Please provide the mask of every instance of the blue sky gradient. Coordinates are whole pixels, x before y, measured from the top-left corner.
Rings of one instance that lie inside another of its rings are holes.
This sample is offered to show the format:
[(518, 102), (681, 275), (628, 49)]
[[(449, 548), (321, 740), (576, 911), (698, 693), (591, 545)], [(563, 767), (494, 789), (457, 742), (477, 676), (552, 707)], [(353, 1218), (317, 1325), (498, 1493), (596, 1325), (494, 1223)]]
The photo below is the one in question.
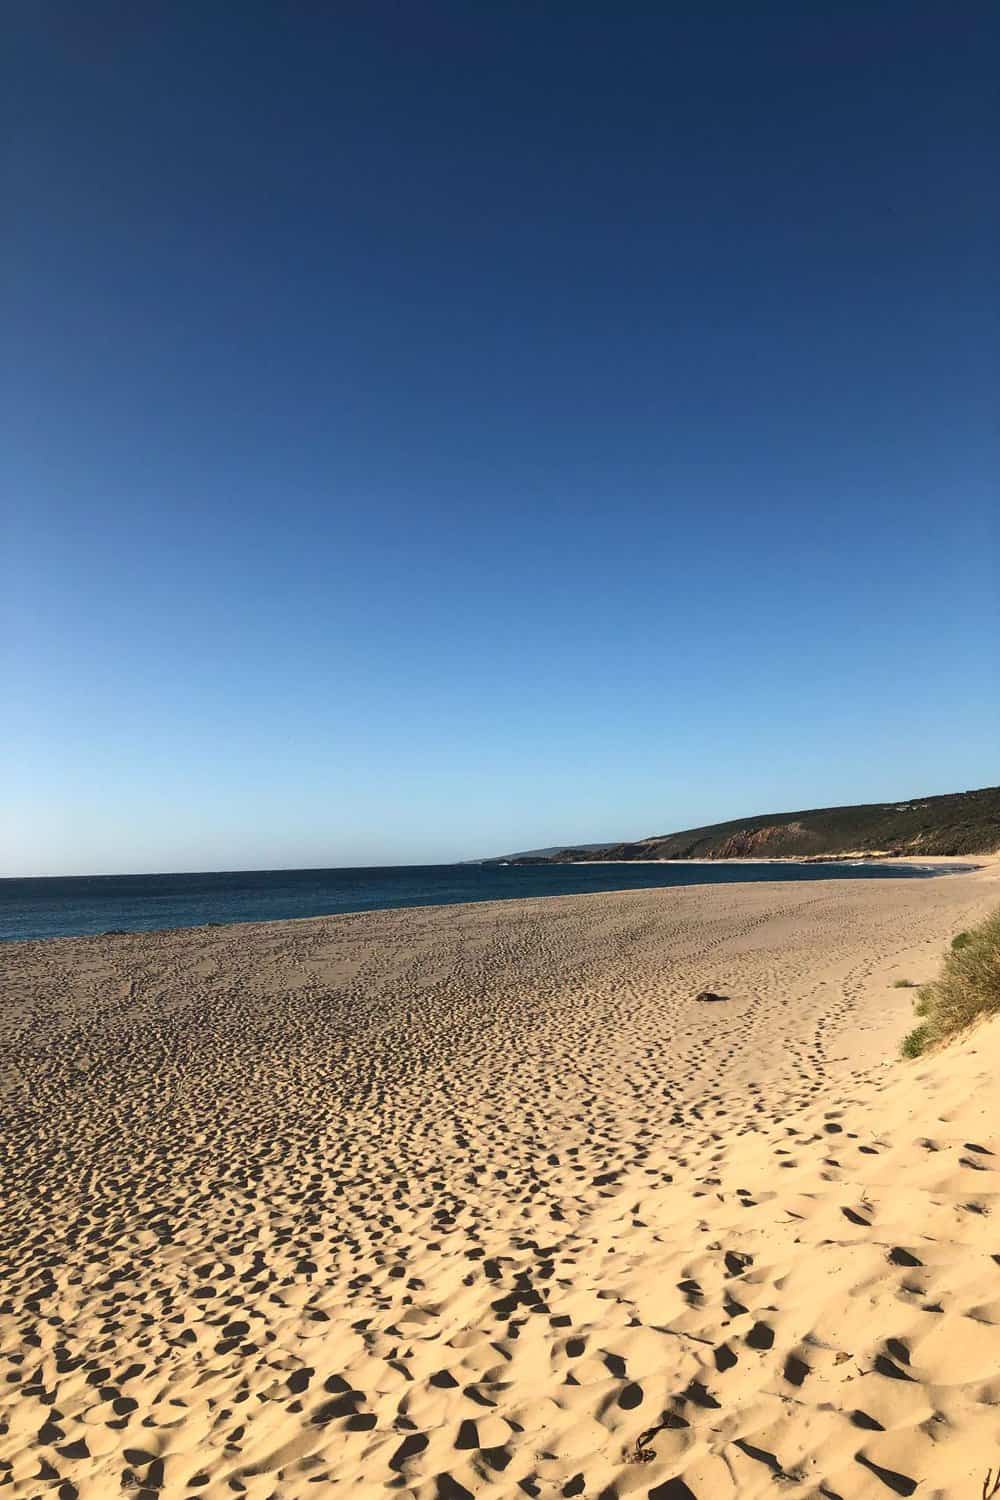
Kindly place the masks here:
[(428, 862), (556, 843), (638, 836), (744, 814), (956, 790), (1000, 781), (1000, 574), (997, 272), (1000, 11), (993, 5), (346, 5), (136, 6), (101, 1), (15, 7), (8, 45), (12, 115), (1, 264), (7, 352), (2, 366), (5, 743), (3, 875)]

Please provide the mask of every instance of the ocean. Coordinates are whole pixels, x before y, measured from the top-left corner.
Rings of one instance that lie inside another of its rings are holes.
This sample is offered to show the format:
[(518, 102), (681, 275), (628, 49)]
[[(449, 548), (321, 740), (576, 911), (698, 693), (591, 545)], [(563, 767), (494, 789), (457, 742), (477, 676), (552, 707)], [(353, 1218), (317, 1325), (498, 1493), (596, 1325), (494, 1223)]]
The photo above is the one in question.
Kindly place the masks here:
[(516, 866), (456, 865), (9, 879), (0, 880), (0, 940), (65, 937), (119, 930), (134, 931), (311, 917), (369, 910), (675, 886), (770, 880), (809, 880), (921, 878), (944, 874), (959, 867), (859, 864), (801, 864), (640, 863)]

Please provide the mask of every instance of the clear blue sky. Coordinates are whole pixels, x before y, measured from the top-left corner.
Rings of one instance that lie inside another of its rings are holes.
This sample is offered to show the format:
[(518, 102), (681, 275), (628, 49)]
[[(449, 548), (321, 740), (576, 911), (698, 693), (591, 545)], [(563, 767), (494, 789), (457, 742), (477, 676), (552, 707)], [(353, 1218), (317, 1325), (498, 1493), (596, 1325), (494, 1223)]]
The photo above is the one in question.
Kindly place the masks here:
[(997, 272), (1000, 12), (995, 4), (450, 4), (16, 3), (7, 15), (3, 294), (4, 875), (435, 861), (556, 843), (642, 835), (737, 815), (960, 789), (1000, 781)]

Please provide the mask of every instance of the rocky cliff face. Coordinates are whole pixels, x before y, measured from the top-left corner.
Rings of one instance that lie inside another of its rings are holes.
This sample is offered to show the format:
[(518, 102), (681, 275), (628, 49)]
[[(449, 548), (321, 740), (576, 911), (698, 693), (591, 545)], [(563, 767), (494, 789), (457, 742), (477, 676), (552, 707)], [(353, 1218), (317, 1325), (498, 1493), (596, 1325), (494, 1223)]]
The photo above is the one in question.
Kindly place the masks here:
[(799, 821), (787, 824), (773, 824), (755, 828), (751, 827), (742, 829), (725, 839), (713, 849), (708, 857), (721, 859), (734, 858), (770, 857), (777, 853), (787, 856), (794, 851), (794, 846), (800, 843), (802, 854), (810, 853), (817, 840)]

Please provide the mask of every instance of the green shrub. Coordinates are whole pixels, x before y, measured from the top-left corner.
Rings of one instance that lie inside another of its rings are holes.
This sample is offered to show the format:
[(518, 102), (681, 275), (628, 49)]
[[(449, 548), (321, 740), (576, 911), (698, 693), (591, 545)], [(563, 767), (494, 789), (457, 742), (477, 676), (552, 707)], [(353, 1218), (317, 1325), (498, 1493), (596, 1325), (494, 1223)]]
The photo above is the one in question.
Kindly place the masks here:
[(920, 989), (914, 1012), (924, 1020), (903, 1042), (904, 1056), (919, 1056), (926, 1046), (953, 1036), (979, 1017), (1000, 1012), (1000, 909), (977, 927), (958, 935), (945, 957), (939, 978)]
[(919, 1025), (906, 1035), (901, 1045), (902, 1056), (909, 1058), (918, 1057), (923, 1052), (928, 1040), (928, 1027), (924, 1025)]
[(904, 978), (900, 978), (893, 982), (893, 988), (912, 988), (916, 986), (914, 982)]

